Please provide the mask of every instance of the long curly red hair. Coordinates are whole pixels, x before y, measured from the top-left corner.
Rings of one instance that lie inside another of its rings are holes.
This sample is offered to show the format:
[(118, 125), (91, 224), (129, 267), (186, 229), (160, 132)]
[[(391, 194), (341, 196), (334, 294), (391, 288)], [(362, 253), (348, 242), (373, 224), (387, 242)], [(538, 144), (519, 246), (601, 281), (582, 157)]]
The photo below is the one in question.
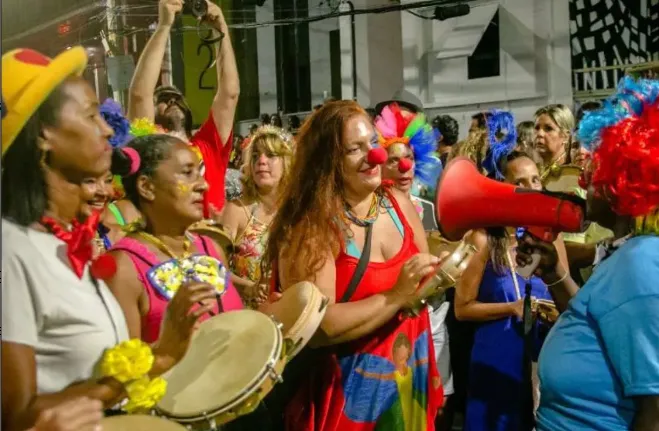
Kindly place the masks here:
[(279, 208), (270, 228), (269, 237), (262, 263), (264, 269), (269, 269), (279, 260), (279, 272), (290, 283), (309, 280), (312, 275), (321, 269), (329, 252), (334, 256), (338, 255), (341, 245), (338, 227), (334, 219), (344, 211), (343, 197), (345, 192), (343, 159), (345, 154), (343, 135), (345, 124), (352, 118), (358, 115), (369, 116), (355, 101), (333, 101), (325, 104), (308, 118), (300, 129), (296, 138), (296, 151), (290, 173), (281, 198)]

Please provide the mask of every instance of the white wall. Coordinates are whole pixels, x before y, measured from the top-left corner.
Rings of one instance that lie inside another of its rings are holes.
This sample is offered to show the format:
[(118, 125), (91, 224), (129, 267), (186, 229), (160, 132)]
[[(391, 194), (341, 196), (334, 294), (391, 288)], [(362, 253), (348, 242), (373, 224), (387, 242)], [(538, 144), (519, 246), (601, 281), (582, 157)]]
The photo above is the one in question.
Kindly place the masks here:
[[(405, 12), (359, 15), (355, 17), (358, 101), (364, 106), (371, 106), (388, 98), (403, 86), (421, 98), (428, 115), (447, 114), (454, 116), (461, 124), (461, 136), (465, 135), (473, 114), (490, 108), (511, 109), (518, 121), (531, 119), (536, 109), (548, 103), (572, 104), (570, 38), (568, 0), (480, 0), (472, 2), (472, 15), (482, 14), (475, 7), (485, 4), (499, 4), (501, 59), (500, 76), (473, 80), (467, 79), (467, 57), (437, 59), (438, 54), (445, 46), (446, 36), (456, 24), (449, 21), (423, 20)], [(310, 43), (312, 104), (322, 103), (324, 92), (331, 92), (331, 74), (329, 44), (329, 31), (340, 28), (342, 97), (352, 99), (352, 56), (350, 16), (309, 24)], [(261, 112), (276, 112), (276, 75), (274, 27), (258, 28), (259, 81)], [(257, 9), (257, 21), (272, 20), (272, 2)], [(382, 5), (382, 0), (352, 0), (356, 9)], [(311, 14), (320, 13), (316, 0), (309, 0)], [(419, 11), (429, 16), (433, 10)], [(343, 4), (341, 10), (349, 9)]]
[[(265, 26), (257, 28), (258, 73), (259, 79), (260, 112), (273, 114), (277, 112), (277, 92), (276, 61), (275, 38), (275, 26)], [(262, 22), (271, 21), (274, 19), (273, 2), (268, 1), (261, 7), (256, 7), (256, 22)]]
[[(323, 102), (325, 98), (330, 96), (332, 88), (331, 83), (330, 42), (330, 31), (339, 29), (339, 22), (338, 18), (333, 18), (312, 23), (309, 26), (310, 65), (311, 77), (312, 107)], [(313, 7), (317, 7), (317, 0), (309, 0), (310, 12), (313, 11)]]
[[(447, 114), (456, 118), (461, 125), (461, 138), (465, 135), (473, 114), (491, 108), (510, 109), (518, 121), (529, 120), (537, 108), (548, 103), (559, 103), (572, 104), (571, 72), (571, 61), (569, 39), (569, 17), (568, 0), (499, 0), (499, 22), (501, 55), (500, 76), (470, 80), (467, 76), (467, 57), (437, 59), (437, 55), (444, 45), (444, 40), (455, 23), (450, 20), (442, 22), (434, 20), (423, 20), (408, 13), (402, 14), (402, 29), (405, 89), (421, 97), (428, 115)], [(479, 4), (497, 2), (472, 2), (472, 15)], [(432, 11), (423, 11), (428, 16)]]

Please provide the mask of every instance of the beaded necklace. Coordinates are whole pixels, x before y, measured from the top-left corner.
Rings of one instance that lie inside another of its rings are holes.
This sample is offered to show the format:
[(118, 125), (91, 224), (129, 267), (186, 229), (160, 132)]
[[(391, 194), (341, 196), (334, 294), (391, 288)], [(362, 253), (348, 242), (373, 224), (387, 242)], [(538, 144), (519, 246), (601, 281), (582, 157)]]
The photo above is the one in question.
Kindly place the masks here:
[(362, 227), (366, 227), (374, 223), (378, 216), (381, 199), (377, 193), (374, 193), (369, 210), (365, 218), (361, 218), (354, 214), (351, 208), (346, 201), (344, 204), (345, 208), (344, 214), (347, 219), (356, 225)]

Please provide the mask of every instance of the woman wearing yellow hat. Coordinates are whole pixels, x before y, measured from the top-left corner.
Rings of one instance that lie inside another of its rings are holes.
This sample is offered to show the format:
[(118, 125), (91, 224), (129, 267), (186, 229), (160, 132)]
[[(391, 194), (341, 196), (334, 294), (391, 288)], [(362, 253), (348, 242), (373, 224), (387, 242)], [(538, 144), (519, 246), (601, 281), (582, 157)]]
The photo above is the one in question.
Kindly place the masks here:
[[(107, 409), (121, 402), (122, 409), (132, 412), (154, 403), (164, 392), (166, 383), (157, 376), (172, 366), (183, 354), (199, 314), (187, 314), (200, 295), (211, 299), (215, 292), (206, 285), (185, 285), (170, 302), (168, 315), (159, 340), (152, 346), (128, 338), (125, 319), (119, 305), (105, 284), (95, 276), (90, 260), (98, 215), (77, 221), (81, 206), (81, 184), (85, 178), (100, 176), (110, 168), (112, 150), (107, 140), (113, 133), (100, 115), (97, 98), (89, 84), (79, 77), (88, 62), (84, 49), (76, 46), (52, 60), (32, 50), (22, 49), (11, 51), (2, 57), (2, 234), (5, 247), (2, 259), (3, 283), (11, 288), (3, 290), (2, 313), (2, 429), (10, 431), (27, 429), (33, 426), (39, 413), (82, 396), (102, 401)], [(77, 429), (90, 431), (97, 423), (89, 423)]]

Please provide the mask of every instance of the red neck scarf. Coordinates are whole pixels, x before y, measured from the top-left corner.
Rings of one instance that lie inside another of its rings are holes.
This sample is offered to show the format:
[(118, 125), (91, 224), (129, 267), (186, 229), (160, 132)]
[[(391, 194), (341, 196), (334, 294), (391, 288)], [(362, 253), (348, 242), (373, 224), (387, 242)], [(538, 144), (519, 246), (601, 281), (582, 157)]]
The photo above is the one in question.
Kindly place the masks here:
[(92, 259), (93, 249), (93, 240), (95, 237), (100, 216), (100, 212), (95, 212), (82, 223), (77, 220), (73, 221), (71, 231), (67, 231), (59, 222), (52, 218), (44, 216), (40, 221), (54, 236), (67, 244), (67, 256), (71, 266), (78, 278), (82, 278), (85, 266)]

